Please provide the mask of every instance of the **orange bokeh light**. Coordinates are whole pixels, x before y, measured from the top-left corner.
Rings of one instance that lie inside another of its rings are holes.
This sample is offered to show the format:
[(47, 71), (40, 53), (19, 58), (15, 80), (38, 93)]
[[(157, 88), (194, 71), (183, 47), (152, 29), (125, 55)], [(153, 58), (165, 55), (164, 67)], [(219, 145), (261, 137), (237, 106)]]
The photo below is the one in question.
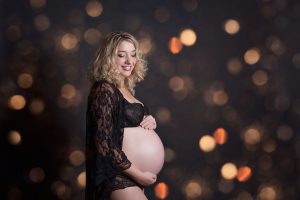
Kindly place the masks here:
[(166, 183), (162, 182), (158, 183), (155, 187), (155, 194), (158, 199), (164, 199), (168, 196), (169, 190), (169, 189)]
[(182, 44), (179, 38), (175, 37), (172, 37), (169, 41), (169, 50), (172, 52), (170, 53), (177, 54), (182, 50)]
[(223, 128), (220, 128), (216, 129), (213, 135), (216, 142), (217, 143), (221, 145), (225, 144), (226, 140), (227, 142), (228, 135), (225, 129)]
[(252, 174), (252, 172), (251, 168), (247, 167), (249, 166), (243, 166), (245, 167), (240, 167), (238, 170), (237, 178), (240, 182), (244, 182), (250, 179), (250, 178)]

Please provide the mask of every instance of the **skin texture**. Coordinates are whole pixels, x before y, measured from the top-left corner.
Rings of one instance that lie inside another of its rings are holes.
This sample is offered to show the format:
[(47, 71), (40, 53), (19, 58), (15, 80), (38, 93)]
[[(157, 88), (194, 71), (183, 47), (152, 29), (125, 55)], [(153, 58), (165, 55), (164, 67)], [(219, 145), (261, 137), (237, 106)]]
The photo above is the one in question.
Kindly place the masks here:
[[(135, 47), (131, 42), (125, 41), (121, 41), (118, 46), (116, 52), (114, 56), (114, 61), (117, 66), (120, 73), (120, 77), (124, 79), (118, 87), (118, 88), (123, 95), (129, 102), (134, 103), (132, 102), (142, 103), (133, 96), (125, 86), (124, 81), (126, 77), (130, 76), (133, 70), (136, 63), (136, 51)], [(113, 191), (110, 198), (112, 200), (147, 200), (147, 198), (144, 194), (143, 190), (136, 186), (130, 187)], [(130, 168), (123, 171), (125, 174), (132, 178), (141, 185), (148, 186), (156, 182), (157, 177), (155, 173), (149, 172), (144, 172), (138, 169), (133, 163)], [(149, 115), (150, 116), (145, 116), (143, 120), (140, 125), (143, 129), (153, 130), (156, 128), (156, 124), (155, 120), (153, 116)]]

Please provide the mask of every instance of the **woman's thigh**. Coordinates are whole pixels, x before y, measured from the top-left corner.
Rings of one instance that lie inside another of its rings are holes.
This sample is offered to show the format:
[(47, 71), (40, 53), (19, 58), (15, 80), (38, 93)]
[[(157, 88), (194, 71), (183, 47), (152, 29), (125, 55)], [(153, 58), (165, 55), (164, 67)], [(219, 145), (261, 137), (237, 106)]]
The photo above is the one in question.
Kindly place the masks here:
[(142, 189), (137, 186), (131, 186), (133, 187), (129, 187), (122, 189), (115, 190), (111, 193), (110, 197), (110, 200), (148, 200), (144, 193)]

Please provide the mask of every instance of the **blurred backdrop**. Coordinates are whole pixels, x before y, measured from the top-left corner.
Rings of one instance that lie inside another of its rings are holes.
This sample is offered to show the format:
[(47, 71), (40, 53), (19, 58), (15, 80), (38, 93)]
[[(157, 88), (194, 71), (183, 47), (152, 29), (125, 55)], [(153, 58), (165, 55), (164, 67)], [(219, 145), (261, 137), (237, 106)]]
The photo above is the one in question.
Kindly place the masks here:
[(128, 1), (116, 0), (0, 0), (1, 26), (0, 49), (1, 53), (0, 84), (0, 169), (1, 199), (16, 200), (26, 199), (47, 200), (84, 200), (85, 176), (84, 155), (85, 133), (85, 114), (89, 84), (86, 77), (88, 66), (101, 39), (111, 31), (121, 30), (129, 32), (137, 37), (147, 57), (149, 69), (146, 79), (136, 87), (137, 98), (146, 103), (158, 123), (157, 131), (165, 146), (165, 165), (154, 185), (145, 190), (150, 200), (159, 199), (179, 200), (188, 199), (215, 200), (295, 200), (300, 198), (299, 162), (300, 158), (300, 2), (296, 0), (254, 0), (250, 1), (234, 0), (132, 0)]

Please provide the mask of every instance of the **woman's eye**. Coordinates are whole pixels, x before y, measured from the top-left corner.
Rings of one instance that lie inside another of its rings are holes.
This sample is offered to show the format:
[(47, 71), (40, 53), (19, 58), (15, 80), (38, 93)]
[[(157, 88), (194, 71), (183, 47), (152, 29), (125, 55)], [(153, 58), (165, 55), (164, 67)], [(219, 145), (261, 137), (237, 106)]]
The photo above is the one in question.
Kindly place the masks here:
[(136, 54), (134, 54), (130, 56), (135, 57), (136, 57)]
[(118, 57), (124, 57), (124, 55), (120, 55), (119, 53)]

